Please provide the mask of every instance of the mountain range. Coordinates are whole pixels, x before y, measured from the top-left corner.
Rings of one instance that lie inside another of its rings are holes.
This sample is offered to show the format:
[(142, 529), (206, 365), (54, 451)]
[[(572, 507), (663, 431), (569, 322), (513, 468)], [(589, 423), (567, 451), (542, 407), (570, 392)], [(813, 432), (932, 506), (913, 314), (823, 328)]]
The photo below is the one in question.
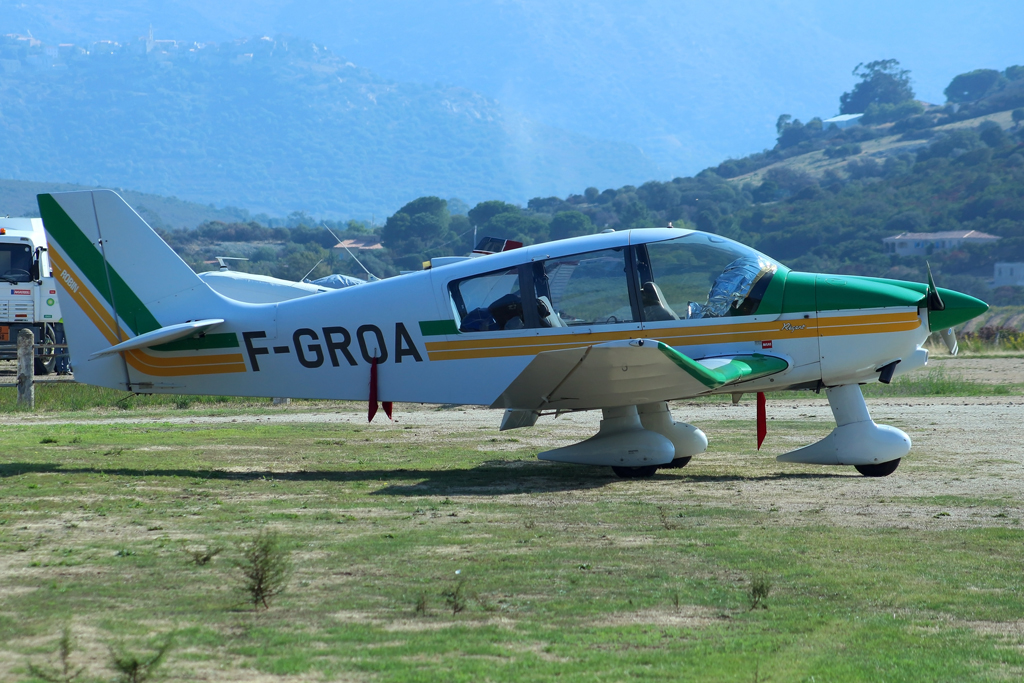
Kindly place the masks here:
[(775, 118), (785, 112), (802, 119), (837, 114), (839, 96), (857, 81), (851, 72), (857, 63), (894, 57), (911, 71), (918, 97), (935, 104), (944, 101), (943, 90), (954, 75), (979, 67), (1000, 68), (1024, 61), (1018, 33), (1024, 22), (1024, 4), (1010, 0), (958, 3), (861, 1), (853, 5), (812, 0), (729, 0), (713, 3), (690, 0), (639, 0), (635, 2), (548, 0), (382, 0), (378, 2), (291, 0), (224, 0), (214, 3), (191, 0), (127, 0), (113, 5), (99, 0), (0, 2), (0, 25), (51, 42), (132, 39), (152, 27), (159, 38), (223, 42), (249, 36), (287, 33), (326, 45), (336, 54), (391, 81), (465, 87), (530, 120), (590, 138), (627, 143), (641, 148), (660, 170), (652, 180), (692, 174), (707, 166), (773, 146)]
[(532, 121), (465, 87), (392, 82), (307, 40), (268, 37), (211, 45), (143, 40), (114, 45), (108, 43), (50, 49), (27, 39), (0, 38), (0, 56), (5, 72), (0, 80), (0, 149), (4, 150), (2, 174), (11, 179), (128, 187), (143, 192), (177, 196), (201, 203), (229, 204), (277, 216), (301, 209), (320, 216), (371, 218), (388, 214), (412, 197), (435, 194), (474, 203), (491, 197), (513, 200), (563, 193), (588, 184), (617, 185), (656, 176), (657, 167), (634, 145), (593, 139)]

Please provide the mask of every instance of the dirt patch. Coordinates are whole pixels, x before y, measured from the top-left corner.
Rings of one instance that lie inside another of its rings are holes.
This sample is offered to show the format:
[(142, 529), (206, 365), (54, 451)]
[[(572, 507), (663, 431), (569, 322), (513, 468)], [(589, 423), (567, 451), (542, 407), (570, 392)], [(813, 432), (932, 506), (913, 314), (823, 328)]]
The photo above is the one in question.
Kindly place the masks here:
[(982, 635), (1018, 640), (1024, 640), (1024, 619), (1010, 622), (974, 621), (952, 622), (952, 625), (956, 627), (968, 628)]
[(702, 628), (716, 622), (722, 621), (723, 617), (720, 611), (704, 606), (682, 605), (678, 608), (668, 609), (654, 609), (620, 613), (594, 623), (595, 626), (616, 627), (634, 625), (653, 625), (667, 627), (696, 628)]
[(446, 618), (428, 616), (418, 619), (399, 619), (387, 622), (383, 626), (384, 630), (392, 632), (438, 630), (455, 627), (464, 627), (468, 625), (477, 626), (495, 626), (512, 630), (516, 626), (514, 621), (506, 617), (493, 617), (485, 620), (467, 619), (451, 619), (450, 615)]
[(573, 661), (572, 659), (551, 654), (548, 650), (549, 646), (547, 644), (539, 642), (532, 642), (530, 643), (503, 643), (499, 645), (513, 652), (518, 652), (531, 654), (544, 661), (564, 663)]

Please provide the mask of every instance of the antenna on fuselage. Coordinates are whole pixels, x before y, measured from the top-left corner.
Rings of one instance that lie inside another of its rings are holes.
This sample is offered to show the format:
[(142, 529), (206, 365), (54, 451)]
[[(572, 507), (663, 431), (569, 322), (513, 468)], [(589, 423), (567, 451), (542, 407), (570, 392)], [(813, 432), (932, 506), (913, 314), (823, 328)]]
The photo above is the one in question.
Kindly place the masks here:
[(219, 265), (219, 271), (228, 271), (229, 269), (228, 264), (225, 262), (230, 260), (235, 261), (248, 261), (248, 258), (238, 257), (216, 256), (215, 258)]
[(336, 239), (338, 244), (343, 247), (346, 251), (364, 271), (368, 277), (368, 281), (376, 281), (380, 279), (369, 271), (349, 249), (343, 242), (326, 224), (322, 222), (322, 226)]
[(309, 276), (324, 260), (325, 259), (320, 259), (306, 274), (304, 277), (299, 280), (305, 282), (306, 280)]

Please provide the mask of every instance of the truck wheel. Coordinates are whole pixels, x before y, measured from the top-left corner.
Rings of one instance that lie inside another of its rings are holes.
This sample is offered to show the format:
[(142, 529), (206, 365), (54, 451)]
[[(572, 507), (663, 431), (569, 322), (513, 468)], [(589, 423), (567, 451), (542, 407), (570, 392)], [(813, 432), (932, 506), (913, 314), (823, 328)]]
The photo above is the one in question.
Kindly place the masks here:
[[(41, 350), (40, 354), (36, 355), (34, 363), (34, 371), (36, 375), (48, 375), (52, 373), (56, 365), (56, 349), (51, 348)], [(56, 344), (54, 329), (52, 325), (44, 324), (42, 332), (42, 338), (39, 343), (46, 344)]]

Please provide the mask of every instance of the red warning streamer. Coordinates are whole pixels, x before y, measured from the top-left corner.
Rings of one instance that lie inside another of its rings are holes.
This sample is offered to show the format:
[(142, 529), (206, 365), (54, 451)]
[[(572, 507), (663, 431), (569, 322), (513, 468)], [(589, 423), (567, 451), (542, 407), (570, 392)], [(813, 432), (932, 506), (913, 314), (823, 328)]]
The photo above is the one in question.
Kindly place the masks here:
[(378, 402), (377, 398), (378, 390), (377, 367), (377, 357), (373, 357), (371, 363), (370, 371), (369, 394), (368, 417), (368, 423), (372, 421), (378, 410)]
[[(376, 356), (372, 358), (370, 373), (369, 395), (368, 416), (368, 423), (372, 421), (378, 410), (378, 369), (377, 371), (378, 360)], [(388, 418), (393, 419), (392, 415), (393, 411), (393, 403), (389, 401), (379, 402)]]
[(757, 415), (756, 419), (757, 429), (757, 448), (759, 451), (767, 432), (766, 399), (764, 392), (757, 392)]

